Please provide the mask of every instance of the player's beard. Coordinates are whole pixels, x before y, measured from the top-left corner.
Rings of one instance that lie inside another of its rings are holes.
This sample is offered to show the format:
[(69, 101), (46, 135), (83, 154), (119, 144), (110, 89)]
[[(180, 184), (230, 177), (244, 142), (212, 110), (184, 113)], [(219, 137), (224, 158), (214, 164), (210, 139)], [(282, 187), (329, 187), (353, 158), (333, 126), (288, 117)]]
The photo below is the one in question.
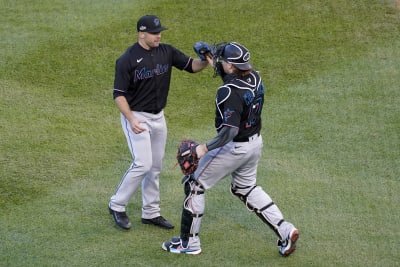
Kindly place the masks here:
[(156, 40), (153, 42), (153, 46), (151, 47), (158, 47), (160, 44), (160, 40)]

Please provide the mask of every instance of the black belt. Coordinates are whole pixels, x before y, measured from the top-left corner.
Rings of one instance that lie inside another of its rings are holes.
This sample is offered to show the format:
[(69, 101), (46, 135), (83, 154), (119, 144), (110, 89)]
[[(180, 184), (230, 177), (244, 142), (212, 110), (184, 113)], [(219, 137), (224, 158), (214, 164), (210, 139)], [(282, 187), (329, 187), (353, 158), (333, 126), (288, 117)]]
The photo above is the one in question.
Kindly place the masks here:
[(144, 112), (153, 114), (157, 114), (161, 112), (161, 110), (143, 110), (140, 112)]
[(247, 137), (239, 138), (235, 139), (234, 137), (233, 142), (246, 142), (250, 141), (250, 137), (251, 138), (255, 135), (259, 136), (260, 134), (261, 133), (257, 133), (255, 134)]

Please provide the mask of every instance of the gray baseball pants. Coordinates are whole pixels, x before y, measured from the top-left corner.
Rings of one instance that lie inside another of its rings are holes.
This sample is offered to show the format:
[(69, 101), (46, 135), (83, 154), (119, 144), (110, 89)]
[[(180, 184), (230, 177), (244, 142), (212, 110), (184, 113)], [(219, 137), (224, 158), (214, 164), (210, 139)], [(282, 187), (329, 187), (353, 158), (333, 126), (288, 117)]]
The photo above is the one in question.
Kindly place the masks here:
[(147, 130), (139, 134), (135, 134), (130, 127), (129, 123), (121, 113), (121, 123), (133, 160), (131, 165), (124, 175), (113, 196), (111, 197), (109, 205), (111, 209), (121, 212), (126, 211), (126, 206), (141, 184), (142, 194), (142, 218), (149, 219), (160, 216), (160, 204), (159, 177), (162, 167), (162, 162), (164, 157), (167, 134), (167, 128), (163, 110), (157, 114), (153, 114), (149, 113), (132, 111), (134, 116), (146, 121), (142, 124)]

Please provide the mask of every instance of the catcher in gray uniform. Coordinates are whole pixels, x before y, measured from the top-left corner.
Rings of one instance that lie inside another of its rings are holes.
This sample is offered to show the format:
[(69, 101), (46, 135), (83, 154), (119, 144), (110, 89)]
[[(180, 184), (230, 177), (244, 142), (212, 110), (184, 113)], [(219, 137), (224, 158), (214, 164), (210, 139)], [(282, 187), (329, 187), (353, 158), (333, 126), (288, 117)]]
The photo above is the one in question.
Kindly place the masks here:
[[(174, 237), (161, 245), (164, 250), (174, 253), (197, 254), (201, 253), (201, 246), (199, 234), (200, 226), (205, 207), (205, 191), (211, 188), (225, 177), (231, 175), (231, 192), (245, 203), (246, 207), (253, 212), (267, 225), (274, 231), (278, 238), (279, 253), (284, 256), (290, 255), (296, 248), (296, 242), (299, 236), (299, 232), (292, 223), (286, 221), (278, 207), (264, 190), (256, 184), (258, 162), (261, 155), (263, 143), (260, 133), (261, 127), (261, 117), (264, 100), (264, 86), (258, 72), (254, 70), (250, 61), (250, 53), (245, 47), (237, 42), (219, 44), (215, 50), (212, 58), (207, 57), (209, 64), (213, 65), (216, 74), (222, 77), (223, 85), (218, 88), (215, 105), (216, 109), (215, 126), (218, 133), (215, 138), (205, 144), (189, 143), (185, 139), (185, 145), (194, 155), (194, 172), (190, 171), (191, 167), (182, 165), (191, 161), (180, 159), (180, 156), (191, 154), (184, 151), (178, 151), (178, 160), (185, 175), (183, 180), (185, 196), (182, 212), (180, 237)], [(199, 161), (197, 166), (197, 157)]]

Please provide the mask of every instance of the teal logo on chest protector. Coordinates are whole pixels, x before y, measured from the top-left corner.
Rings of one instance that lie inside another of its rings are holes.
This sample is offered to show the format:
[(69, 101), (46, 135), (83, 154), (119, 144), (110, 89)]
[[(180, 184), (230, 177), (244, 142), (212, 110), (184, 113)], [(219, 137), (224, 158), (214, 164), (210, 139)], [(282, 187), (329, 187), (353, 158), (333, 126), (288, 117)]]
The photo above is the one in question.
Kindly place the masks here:
[(234, 112), (235, 111), (231, 110), (228, 108), (224, 113), (224, 120), (226, 123), (231, 116), (232, 118), (232, 115)]

